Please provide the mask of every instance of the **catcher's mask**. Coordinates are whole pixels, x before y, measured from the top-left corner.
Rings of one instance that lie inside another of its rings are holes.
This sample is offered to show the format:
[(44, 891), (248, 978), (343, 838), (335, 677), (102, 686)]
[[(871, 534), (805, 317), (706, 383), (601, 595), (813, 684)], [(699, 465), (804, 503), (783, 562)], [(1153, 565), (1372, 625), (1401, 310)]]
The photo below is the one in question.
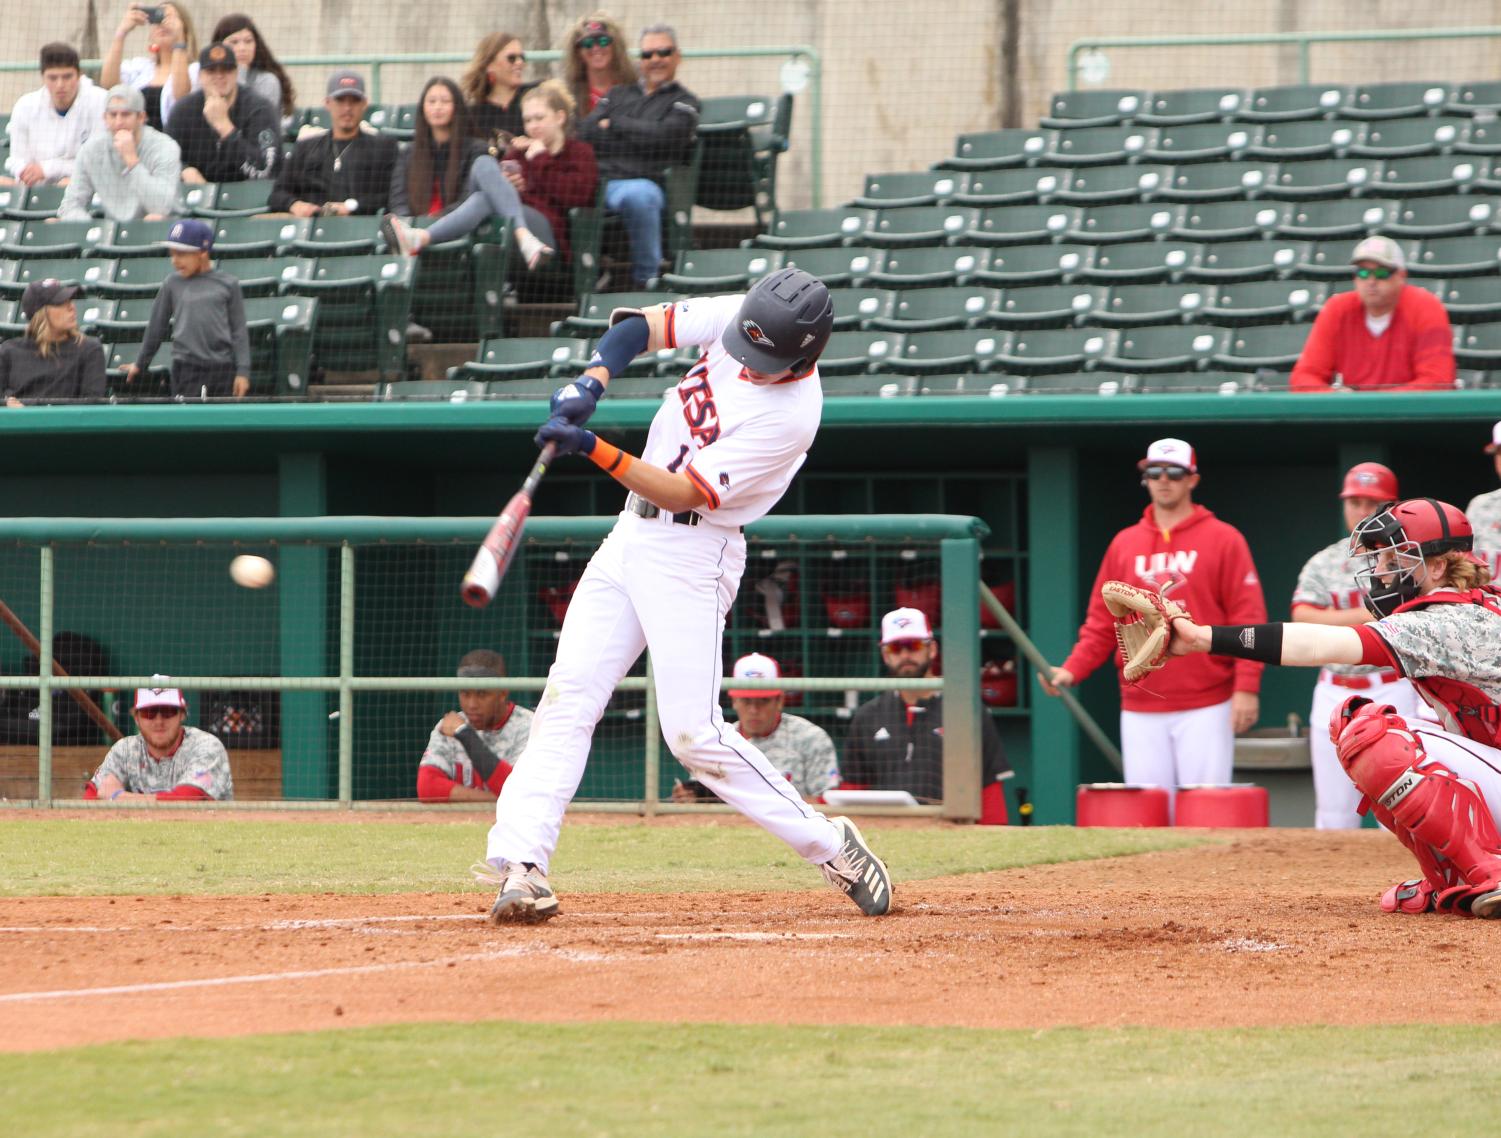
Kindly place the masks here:
[(1363, 593), (1366, 607), (1377, 616), (1388, 616), (1403, 604), (1417, 597), (1427, 578), (1426, 559), (1453, 551), (1469, 551), (1473, 546), (1473, 531), (1463, 512), (1451, 505), (1429, 498), (1404, 500), (1362, 521), (1351, 534), (1350, 557), (1364, 560), (1364, 566), (1354, 576)]

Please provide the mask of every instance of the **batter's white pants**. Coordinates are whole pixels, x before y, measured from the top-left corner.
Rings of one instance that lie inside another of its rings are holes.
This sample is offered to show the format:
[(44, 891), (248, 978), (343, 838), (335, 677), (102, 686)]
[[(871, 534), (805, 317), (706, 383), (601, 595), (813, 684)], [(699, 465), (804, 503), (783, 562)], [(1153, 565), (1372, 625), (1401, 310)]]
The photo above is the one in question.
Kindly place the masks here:
[(706, 524), (690, 527), (624, 513), (584, 572), (567, 610), (554, 663), (531, 726), (529, 742), (503, 786), (488, 839), (487, 859), (534, 863), (546, 871), (558, 841), (563, 815), (583, 776), (595, 727), (617, 684), (645, 649), (650, 649), (661, 729), (673, 754), (701, 782), (812, 863), (825, 863), (839, 852), (842, 837), (834, 824), (804, 803), (790, 782), (775, 770), (760, 751), (724, 723), (720, 708), (723, 624), (737, 592), (745, 561), (745, 539), (738, 530)]
[(1196, 784), (1226, 785), (1232, 781), (1234, 742), (1230, 700), (1221, 703), (1182, 711), (1146, 712), (1121, 711), (1121, 736), (1125, 782), (1136, 784), (1166, 787), (1171, 802), (1178, 786)]
[(1400, 678), (1363, 689), (1356, 689), (1330, 682), (1328, 672), (1321, 672), (1313, 693), (1309, 723), (1309, 737), (1316, 802), (1315, 826), (1319, 829), (1358, 828), (1361, 824), (1358, 806), (1361, 795), (1339, 762), (1334, 744), (1329, 736), (1330, 718), (1349, 696), (1356, 695), (1368, 698), (1379, 704), (1391, 704), (1411, 724), (1422, 721), (1416, 712), (1419, 704), (1426, 708), (1409, 682)]

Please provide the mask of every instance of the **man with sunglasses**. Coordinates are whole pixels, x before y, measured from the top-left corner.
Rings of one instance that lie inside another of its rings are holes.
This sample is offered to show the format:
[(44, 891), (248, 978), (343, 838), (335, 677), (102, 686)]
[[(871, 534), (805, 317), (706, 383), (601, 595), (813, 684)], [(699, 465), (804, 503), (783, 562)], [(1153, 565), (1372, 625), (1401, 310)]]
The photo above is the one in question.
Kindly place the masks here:
[[(1076, 643), (1064, 663), (1038, 679), (1049, 696), (1078, 683), (1118, 653), (1113, 621), (1099, 590), (1107, 580), (1122, 580), (1146, 589), (1169, 591), (1172, 599), (1204, 623), (1251, 624), (1266, 621), (1266, 608), (1258, 574), (1242, 533), (1192, 500), (1200, 478), (1195, 450), (1183, 439), (1165, 438), (1153, 442), (1138, 465), (1150, 501), (1139, 521), (1118, 533), (1108, 547), (1092, 589), (1088, 611)], [(1254, 661), (1196, 657), (1190, 667), (1166, 668), (1132, 685), (1121, 679), (1121, 740), (1126, 782), (1174, 789), (1187, 784), (1225, 784), (1231, 781), (1235, 735), (1253, 726), (1259, 714), (1259, 687), (1263, 665)]]
[(230, 800), (234, 796), (228, 755), (220, 739), (197, 728), (183, 725), (188, 705), (179, 688), (156, 687), (136, 690), (132, 713), (140, 733), (116, 741), (93, 778), (85, 785), (84, 798), (113, 801)]
[(1387, 236), (1369, 236), (1357, 244), (1351, 258), (1354, 269), (1354, 291), (1331, 297), (1321, 309), (1289, 381), (1292, 391), (1330, 390), (1337, 374), (1346, 389), (1412, 390), (1453, 388), (1456, 375), (1450, 320), (1440, 300), (1425, 288), (1409, 287), (1402, 246)]
[[(840, 765), (843, 789), (906, 790), (922, 802), (943, 801), (943, 709), (941, 693), (903, 690), (883, 693), (861, 705), (852, 716)], [(884, 615), (881, 625), (881, 659), (889, 674), (898, 679), (916, 679), (934, 675), (939, 650), (924, 611), (914, 608), (899, 608)], [(987, 713), (981, 720), (982, 801), (980, 824), (1005, 824), (1007, 816), (1001, 781), (1012, 774), (993, 722)]]
[(696, 139), (701, 101), (675, 80), (680, 54), (674, 29), (666, 25), (652, 25), (642, 32), (640, 42), (641, 77), (636, 82), (613, 87), (578, 126), (577, 137), (593, 146), (604, 187), (604, 205), (622, 216), (629, 240), (632, 282), (637, 289), (659, 274), (662, 254), (661, 221), (666, 202), (664, 179), (666, 168), (689, 161)]

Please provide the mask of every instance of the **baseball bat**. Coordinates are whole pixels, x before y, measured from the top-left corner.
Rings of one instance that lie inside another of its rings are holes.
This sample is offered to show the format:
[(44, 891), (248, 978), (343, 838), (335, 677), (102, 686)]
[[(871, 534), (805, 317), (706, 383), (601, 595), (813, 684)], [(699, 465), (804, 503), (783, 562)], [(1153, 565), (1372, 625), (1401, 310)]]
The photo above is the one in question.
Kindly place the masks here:
[(536, 462), (520, 488), (502, 510), (483, 541), (463, 579), (461, 594), (464, 601), (472, 607), (483, 608), (491, 602), (514, 556), (523, 528), (531, 510), (533, 494), (556, 454), (557, 444), (549, 441), (542, 447)]
[[(112, 742), (122, 738), (122, 732), (105, 714), (93, 699), (83, 689), (65, 689), (91, 720), (103, 730)], [(41, 646), (39, 641), (19, 618), (4, 602), (0, 600), (0, 621), (4, 622), (29, 650), (41, 658)], [(70, 674), (53, 658), (50, 662), (53, 676), (68, 678)]]

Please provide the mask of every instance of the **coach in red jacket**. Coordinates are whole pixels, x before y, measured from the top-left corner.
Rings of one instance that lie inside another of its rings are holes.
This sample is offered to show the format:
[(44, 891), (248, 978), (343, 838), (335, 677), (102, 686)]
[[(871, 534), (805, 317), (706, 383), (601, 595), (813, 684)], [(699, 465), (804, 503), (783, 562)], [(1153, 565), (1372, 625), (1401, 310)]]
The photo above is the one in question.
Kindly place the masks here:
[[(1170, 596), (1201, 622), (1257, 625), (1266, 621), (1266, 604), (1248, 545), (1240, 532), (1191, 499), (1200, 479), (1193, 447), (1181, 440), (1169, 438), (1153, 442), (1138, 467), (1151, 500), (1139, 522), (1119, 532), (1109, 544), (1091, 591), (1087, 615), (1070, 656), (1041, 683), (1050, 696), (1076, 684), (1118, 653), (1113, 622), (1100, 593), (1102, 583), (1114, 579), (1151, 589), (1170, 587)], [(1180, 785), (1230, 783), (1235, 734), (1250, 728), (1258, 718), (1261, 663), (1224, 657), (1195, 656), (1175, 660), (1137, 684), (1121, 683), (1121, 738), (1126, 782), (1174, 788)], [(1178, 666), (1192, 658), (1192, 667)]]

